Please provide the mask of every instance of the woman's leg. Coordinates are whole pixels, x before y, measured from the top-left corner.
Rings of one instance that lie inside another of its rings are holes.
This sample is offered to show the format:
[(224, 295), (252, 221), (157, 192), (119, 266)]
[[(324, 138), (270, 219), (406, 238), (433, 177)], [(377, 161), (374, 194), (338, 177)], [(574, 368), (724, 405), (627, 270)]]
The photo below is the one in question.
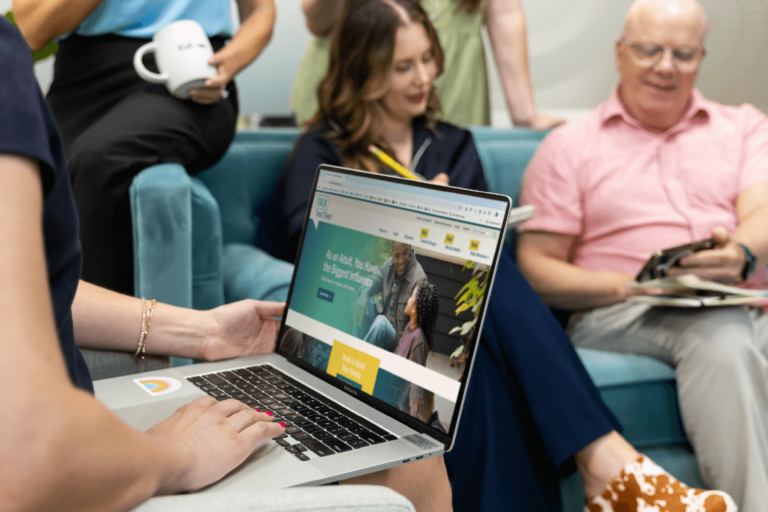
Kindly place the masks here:
[(83, 248), (83, 280), (124, 293), (133, 295), (133, 253), (131, 212), (129, 198), (129, 188), (135, 176), (148, 167), (162, 163), (180, 163), (191, 173), (198, 172), (213, 164), (222, 157), (234, 136), (237, 111), (233, 104), (226, 102), (219, 106), (204, 106), (182, 101), (172, 97), (165, 90), (160, 92), (140, 90), (132, 93), (75, 140), (67, 156), (73, 191), (81, 224), (81, 241)]
[(385, 486), (408, 498), (418, 512), (444, 512), (452, 510), (451, 490), (443, 457), (429, 459), (343, 481), (339, 484), (370, 485)]
[(589, 500), (602, 493), (610, 482), (628, 463), (636, 459), (640, 454), (618, 432), (613, 431), (597, 439), (575, 454), (575, 461), (583, 482), (585, 494)]
[(83, 247), (83, 279), (122, 293), (133, 294), (133, 249), (129, 188), (135, 176), (147, 167), (162, 163), (180, 163), (191, 173), (196, 173), (212, 165), (222, 157), (234, 136), (237, 114), (237, 95), (232, 84), (228, 99), (209, 106), (181, 100), (171, 96), (164, 86), (145, 83), (135, 75), (132, 64), (133, 52), (143, 42), (114, 37), (100, 38), (81, 38), (62, 43), (63, 51), (57, 57), (56, 75), (48, 100), (63, 134), (67, 160), (80, 221), (81, 242)]
[(570, 342), (548, 309), (520, 274), (511, 258), (504, 253), (500, 261), (483, 329), (454, 447), (444, 458), (453, 483), (453, 504), (456, 511), (511, 509), (534, 511), (561, 510), (560, 477), (575, 467), (573, 456), (589, 444), (618, 429), (619, 425), (605, 406)]

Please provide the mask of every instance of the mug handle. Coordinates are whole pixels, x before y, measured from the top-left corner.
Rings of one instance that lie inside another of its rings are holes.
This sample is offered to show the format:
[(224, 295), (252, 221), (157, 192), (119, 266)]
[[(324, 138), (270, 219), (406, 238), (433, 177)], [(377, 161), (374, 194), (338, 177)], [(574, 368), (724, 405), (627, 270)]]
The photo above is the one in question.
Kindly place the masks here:
[(148, 53), (155, 52), (157, 48), (155, 41), (144, 44), (136, 52), (133, 61), (134, 67), (138, 75), (147, 82), (156, 83), (165, 83), (168, 78), (168, 74), (164, 72), (160, 74), (151, 72), (143, 65), (143, 57)]

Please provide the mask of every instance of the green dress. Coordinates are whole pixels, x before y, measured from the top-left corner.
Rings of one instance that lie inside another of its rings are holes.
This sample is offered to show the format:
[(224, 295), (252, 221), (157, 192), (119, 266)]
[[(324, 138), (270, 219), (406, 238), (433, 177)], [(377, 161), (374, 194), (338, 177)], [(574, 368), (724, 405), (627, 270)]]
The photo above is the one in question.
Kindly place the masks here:
[[(484, 17), (485, 1), (477, 13), (469, 14), (463, 10), (456, 12), (459, 0), (422, 0), (422, 6), (428, 14), (438, 34), (445, 56), (444, 72), (436, 81), (435, 86), (442, 104), (441, 118), (459, 126), (490, 125), (490, 106), (485, 55), (481, 32)], [(300, 126), (313, 116), (317, 109), (317, 86), (327, 72), (331, 38), (313, 37), (302, 59), (293, 88), (290, 104)]]

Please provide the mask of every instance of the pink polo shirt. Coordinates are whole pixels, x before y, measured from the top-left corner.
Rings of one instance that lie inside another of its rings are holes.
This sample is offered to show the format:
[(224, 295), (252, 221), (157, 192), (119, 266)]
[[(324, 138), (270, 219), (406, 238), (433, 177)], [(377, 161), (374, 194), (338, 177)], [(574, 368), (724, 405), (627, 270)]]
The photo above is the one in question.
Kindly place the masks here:
[[(555, 130), (545, 140), (532, 160), (523, 181), (521, 203), (536, 206), (537, 216), (522, 226), (519, 231), (542, 231), (578, 236), (572, 262), (585, 269), (636, 274), (653, 251), (709, 237), (714, 226), (723, 226), (732, 232), (738, 224), (735, 203), (740, 193), (753, 185), (768, 182), (768, 118), (751, 105), (733, 107), (706, 100), (698, 91), (694, 91), (690, 108), (681, 121), (664, 133), (656, 133), (645, 129), (628, 114), (614, 91), (610, 99), (585, 117)], [(768, 272), (762, 271), (751, 280), (751, 285), (768, 283)]]

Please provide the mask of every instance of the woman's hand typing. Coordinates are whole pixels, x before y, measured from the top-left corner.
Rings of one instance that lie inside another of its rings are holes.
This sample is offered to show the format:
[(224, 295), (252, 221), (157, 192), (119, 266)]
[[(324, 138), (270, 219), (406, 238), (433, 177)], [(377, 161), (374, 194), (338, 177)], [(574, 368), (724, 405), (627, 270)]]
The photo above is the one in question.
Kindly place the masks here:
[(157, 494), (169, 494), (198, 489), (217, 481), (241, 464), (260, 444), (283, 433), (285, 428), (282, 424), (272, 422), (272, 416), (257, 411), (235, 400), (218, 401), (211, 397), (202, 397), (176, 410), (171, 417), (149, 429), (146, 434), (151, 437), (173, 462), (178, 463), (181, 469), (173, 481), (162, 482)]

